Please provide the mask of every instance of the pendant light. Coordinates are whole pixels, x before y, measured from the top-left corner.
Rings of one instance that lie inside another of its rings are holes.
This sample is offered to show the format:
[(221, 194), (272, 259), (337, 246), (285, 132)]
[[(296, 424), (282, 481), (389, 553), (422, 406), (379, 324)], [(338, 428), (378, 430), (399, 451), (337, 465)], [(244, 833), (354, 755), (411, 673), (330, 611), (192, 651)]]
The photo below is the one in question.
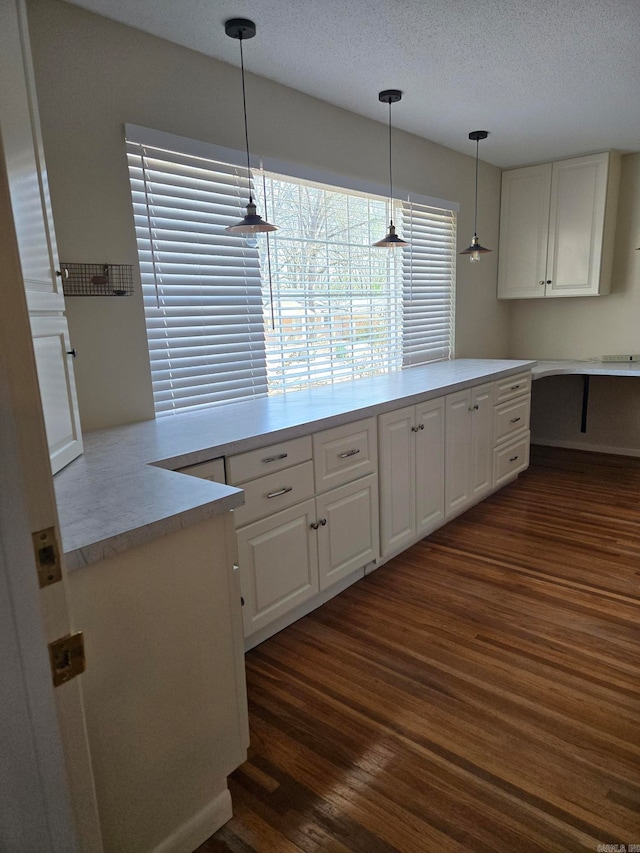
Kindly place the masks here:
[(388, 233), (383, 239), (373, 243), (373, 247), (403, 247), (410, 244), (396, 235), (395, 228), (392, 217), (393, 213), (392, 151), (391, 140), (391, 104), (401, 100), (402, 94), (400, 90), (391, 89), (380, 92), (378, 97), (380, 102), (388, 104), (389, 108), (389, 172), (390, 194), (390, 224)]
[(492, 250), (482, 246), (479, 242), (477, 235), (477, 213), (478, 191), (478, 152), (479, 140), (488, 138), (489, 133), (484, 130), (479, 130), (469, 133), (469, 139), (476, 142), (475, 186), (475, 202), (474, 225), (474, 235), (471, 244), (463, 251), (459, 254), (468, 255), (471, 263), (479, 262), (481, 254), (490, 253)]
[(253, 21), (241, 18), (235, 18), (225, 21), (225, 33), (230, 37), (239, 40), (241, 65), (243, 105), (244, 124), (247, 164), (247, 170), (249, 182), (249, 201), (246, 208), (246, 215), (238, 222), (225, 228), (226, 232), (234, 234), (247, 235), (262, 232), (269, 232), (277, 230), (277, 226), (271, 224), (262, 219), (257, 213), (251, 190), (252, 178), (250, 163), (245, 86), (245, 81), (242, 40), (253, 38), (256, 33), (256, 26)]

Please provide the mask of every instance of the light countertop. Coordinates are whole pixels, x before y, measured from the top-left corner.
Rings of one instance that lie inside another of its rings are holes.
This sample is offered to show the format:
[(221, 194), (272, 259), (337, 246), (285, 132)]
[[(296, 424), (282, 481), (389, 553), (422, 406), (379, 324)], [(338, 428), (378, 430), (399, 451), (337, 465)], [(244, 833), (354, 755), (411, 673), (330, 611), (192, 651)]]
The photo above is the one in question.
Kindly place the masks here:
[(591, 375), (640, 377), (640, 362), (607, 362), (588, 360), (562, 360), (552, 361), (538, 360), (532, 370), (532, 379), (537, 379), (554, 375)]
[(536, 362), (523, 360), (459, 359), (409, 368), (396, 373), (196, 411), (85, 434), (84, 454), (54, 476), (63, 548), (68, 570), (78, 569), (111, 555), (243, 504), (242, 490), (181, 474), (170, 470), (263, 446), (374, 415), (533, 368)]

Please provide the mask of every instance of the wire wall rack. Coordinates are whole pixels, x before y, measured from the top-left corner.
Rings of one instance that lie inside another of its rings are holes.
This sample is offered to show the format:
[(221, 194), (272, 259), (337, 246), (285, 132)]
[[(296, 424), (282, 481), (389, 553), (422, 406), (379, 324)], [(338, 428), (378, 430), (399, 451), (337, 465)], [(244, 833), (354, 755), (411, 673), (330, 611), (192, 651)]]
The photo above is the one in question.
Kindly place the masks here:
[(61, 263), (61, 274), (64, 296), (126, 296), (133, 294), (133, 265), (98, 263)]

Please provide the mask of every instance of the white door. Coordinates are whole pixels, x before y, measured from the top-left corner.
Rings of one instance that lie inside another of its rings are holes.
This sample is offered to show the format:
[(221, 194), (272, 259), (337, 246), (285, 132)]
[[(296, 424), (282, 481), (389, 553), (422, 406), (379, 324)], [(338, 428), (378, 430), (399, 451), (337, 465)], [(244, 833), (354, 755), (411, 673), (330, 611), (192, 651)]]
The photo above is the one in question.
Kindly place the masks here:
[(471, 400), (471, 418), (470, 433), (471, 449), (470, 472), (471, 477), (470, 490), (470, 498), (475, 502), (490, 491), (492, 486), (493, 454), (493, 382), (472, 388)]
[[(29, 312), (42, 324), (42, 317), (60, 318), (65, 306), (59, 278), (56, 273), (59, 268), (40, 130), (24, 0), (5, 0), (0, 6), (0, 90), (0, 124), (8, 181), (10, 201)], [(42, 338), (37, 344), (37, 369), (51, 453), (51, 463), (53, 473), (83, 452), (72, 359), (65, 354), (69, 349), (68, 335), (64, 352), (52, 336), (46, 346)]]
[(609, 160), (609, 155), (605, 153), (586, 157), (575, 158), (554, 163), (552, 180), (546, 292), (547, 296), (576, 296), (597, 294), (599, 289)]
[[(53, 689), (46, 644), (81, 628), (72, 622), (67, 602), (64, 566), (61, 580), (43, 588), (38, 586), (32, 533), (52, 527), (59, 543), (57, 514), (23, 280), (13, 220), (5, 160), (0, 139), (0, 215), (5, 225), (0, 231), (0, 266), (3, 271), (3, 285), (0, 289), (0, 469), (4, 473), (0, 501), (0, 620), (3, 653), (0, 668), (0, 734), (3, 768), (7, 768), (11, 790), (0, 795), (0, 847), (3, 851), (44, 850), (65, 853), (78, 849), (86, 853), (99, 853), (102, 849), (92, 771), (86, 736), (81, 688), (82, 675)], [(2, 20), (10, 4), (0, 4)]]
[(414, 433), (415, 437), (415, 493), (416, 535), (426, 534), (441, 524), (444, 519), (445, 411), (445, 398), (439, 398), (416, 406), (416, 424), (418, 431)]
[(319, 561), (320, 590), (324, 590), (353, 571), (376, 559), (379, 555), (378, 500), (377, 475), (372, 474), (327, 492), (316, 499), (316, 516)]
[(399, 551), (403, 545), (411, 543), (415, 538), (415, 498), (414, 483), (415, 461), (415, 447), (414, 434), (415, 408), (412, 406), (380, 415), (378, 420), (379, 442), (380, 503), (381, 551), (383, 556)]
[(545, 289), (552, 163), (502, 172), (499, 254), (498, 298), (537, 298), (545, 296)]
[(241, 589), (244, 601), (243, 620), (245, 637), (249, 636), (310, 598), (319, 591), (317, 543), (311, 527), (315, 520), (316, 513), (314, 499), (309, 499), (298, 506), (286, 509), (260, 521), (255, 522), (236, 530)]
[(471, 502), (470, 485), (471, 444), (470, 439), (471, 405), (471, 390), (465, 390), (446, 396), (446, 412), (445, 421), (446, 427), (445, 450), (445, 516), (449, 518), (461, 512)]
[(52, 471), (56, 472), (78, 456), (78, 448), (82, 446), (82, 442), (73, 371), (73, 351), (70, 343), (66, 318), (61, 314), (31, 314), (31, 328), (39, 383)]

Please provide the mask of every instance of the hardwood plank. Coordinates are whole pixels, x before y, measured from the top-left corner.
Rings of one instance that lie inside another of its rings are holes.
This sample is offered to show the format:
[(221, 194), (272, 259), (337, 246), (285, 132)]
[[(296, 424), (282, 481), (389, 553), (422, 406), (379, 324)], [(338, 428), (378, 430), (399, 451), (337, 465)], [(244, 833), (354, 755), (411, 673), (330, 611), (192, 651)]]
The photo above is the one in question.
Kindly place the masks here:
[(246, 655), (252, 745), (248, 761), (230, 777), (235, 817), (199, 849), (199, 853), (257, 853), (315, 851), (370, 853), (452, 851), (587, 851), (601, 844), (640, 844), (640, 460), (549, 448), (532, 448), (532, 467), (517, 480)]

